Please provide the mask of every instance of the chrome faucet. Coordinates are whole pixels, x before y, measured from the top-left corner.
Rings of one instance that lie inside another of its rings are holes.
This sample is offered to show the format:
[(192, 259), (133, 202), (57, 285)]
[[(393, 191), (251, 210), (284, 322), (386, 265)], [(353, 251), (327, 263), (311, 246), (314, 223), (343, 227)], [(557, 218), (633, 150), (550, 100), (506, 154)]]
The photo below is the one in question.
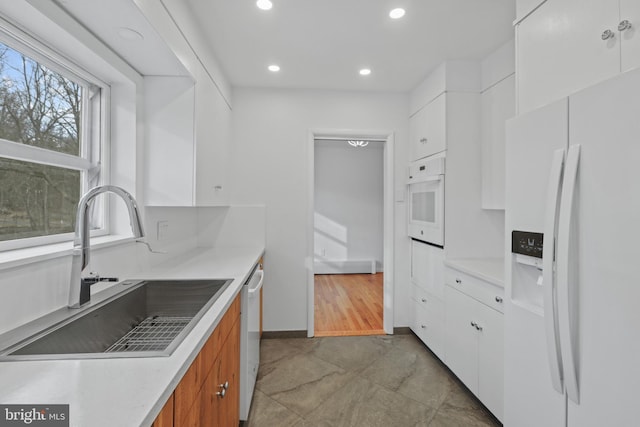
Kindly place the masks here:
[(107, 192), (113, 193), (119, 195), (124, 201), (128, 209), (131, 227), (135, 238), (138, 239), (144, 237), (144, 230), (136, 201), (132, 195), (120, 187), (108, 185), (104, 185), (89, 190), (81, 199), (78, 204), (76, 219), (74, 243), (72, 255), (72, 264), (68, 307), (73, 308), (78, 308), (90, 301), (90, 286), (97, 281), (95, 278), (82, 278), (82, 274), (89, 263), (90, 253), (89, 210), (91, 201), (98, 195)]

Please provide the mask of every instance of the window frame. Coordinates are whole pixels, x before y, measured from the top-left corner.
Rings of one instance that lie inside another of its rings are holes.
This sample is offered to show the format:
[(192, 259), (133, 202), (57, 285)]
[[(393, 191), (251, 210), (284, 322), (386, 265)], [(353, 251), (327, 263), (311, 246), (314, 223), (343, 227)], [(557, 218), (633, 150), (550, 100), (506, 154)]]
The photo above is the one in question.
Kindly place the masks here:
[[(85, 93), (82, 101), (83, 109), (80, 139), (80, 152), (77, 156), (45, 149), (7, 140), (0, 138), (0, 157), (81, 171), (80, 197), (91, 188), (109, 182), (110, 124), (110, 86), (50, 46), (0, 16), (0, 42), (48, 68), (82, 86)], [(0, 252), (72, 241), (74, 237), (74, 232), (64, 233), (0, 241)], [(90, 231), (92, 237), (110, 235), (109, 198), (97, 198), (93, 203), (92, 221), (99, 227)]]

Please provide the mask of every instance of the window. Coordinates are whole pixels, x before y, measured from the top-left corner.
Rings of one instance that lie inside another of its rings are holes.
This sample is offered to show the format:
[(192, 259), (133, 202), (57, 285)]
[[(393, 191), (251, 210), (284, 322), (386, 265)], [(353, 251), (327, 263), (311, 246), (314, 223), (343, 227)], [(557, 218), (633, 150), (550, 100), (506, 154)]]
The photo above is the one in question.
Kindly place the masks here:
[[(101, 153), (105, 117), (104, 98), (105, 85), (89, 76), (17, 30), (0, 28), (0, 250), (70, 240), (75, 227), (75, 215), (78, 202), (83, 193), (103, 180)], [(96, 200), (92, 214), (92, 228), (96, 234), (105, 233), (104, 202)]]

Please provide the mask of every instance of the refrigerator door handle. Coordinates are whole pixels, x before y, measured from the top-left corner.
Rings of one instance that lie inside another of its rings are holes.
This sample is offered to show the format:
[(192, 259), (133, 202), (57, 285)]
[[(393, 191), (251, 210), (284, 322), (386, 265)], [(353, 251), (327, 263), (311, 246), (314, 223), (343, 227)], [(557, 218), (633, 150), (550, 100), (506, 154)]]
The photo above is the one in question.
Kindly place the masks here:
[(567, 394), (572, 401), (579, 404), (579, 390), (577, 372), (577, 326), (578, 315), (577, 294), (578, 290), (577, 257), (577, 219), (576, 215), (577, 195), (577, 183), (580, 152), (580, 145), (571, 145), (568, 150), (564, 179), (558, 228), (557, 282), (558, 286), (558, 314), (562, 361), (564, 369), (564, 377)]
[(565, 149), (557, 149), (553, 155), (546, 200), (543, 246), (543, 287), (544, 321), (547, 346), (547, 352), (552, 383), (555, 390), (562, 394), (564, 393), (561, 348), (560, 348), (556, 297), (555, 256), (555, 244), (557, 232), (563, 172)]

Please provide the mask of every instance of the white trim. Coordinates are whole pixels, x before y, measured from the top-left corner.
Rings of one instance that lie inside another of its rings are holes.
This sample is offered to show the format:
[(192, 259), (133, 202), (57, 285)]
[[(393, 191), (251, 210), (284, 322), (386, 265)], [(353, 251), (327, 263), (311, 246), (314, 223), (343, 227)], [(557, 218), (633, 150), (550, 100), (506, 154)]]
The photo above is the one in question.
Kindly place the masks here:
[[(72, 240), (62, 243), (43, 245), (19, 249), (0, 252), (0, 271), (52, 259), (69, 256), (72, 254), (73, 246)], [(91, 238), (91, 250), (98, 249), (136, 241), (132, 236), (113, 235)]]
[(90, 169), (97, 165), (92, 165), (90, 161), (84, 158), (50, 150), (11, 141), (0, 138), (0, 156), (6, 158), (29, 162), (82, 171)]
[(386, 334), (393, 334), (394, 318), (394, 213), (394, 131), (343, 129), (311, 129), (308, 134), (307, 153), (308, 172), (307, 227), (307, 255), (305, 259), (305, 266), (307, 270), (307, 337), (314, 336), (314, 227), (314, 193), (315, 189), (314, 172), (315, 164), (314, 149), (316, 140), (343, 140), (347, 138), (369, 139), (383, 141), (384, 146), (383, 161), (384, 188), (383, 203), (383, 241), (384, 253), (383, 266), (384, 276), (383, 293), (383, 326)]

